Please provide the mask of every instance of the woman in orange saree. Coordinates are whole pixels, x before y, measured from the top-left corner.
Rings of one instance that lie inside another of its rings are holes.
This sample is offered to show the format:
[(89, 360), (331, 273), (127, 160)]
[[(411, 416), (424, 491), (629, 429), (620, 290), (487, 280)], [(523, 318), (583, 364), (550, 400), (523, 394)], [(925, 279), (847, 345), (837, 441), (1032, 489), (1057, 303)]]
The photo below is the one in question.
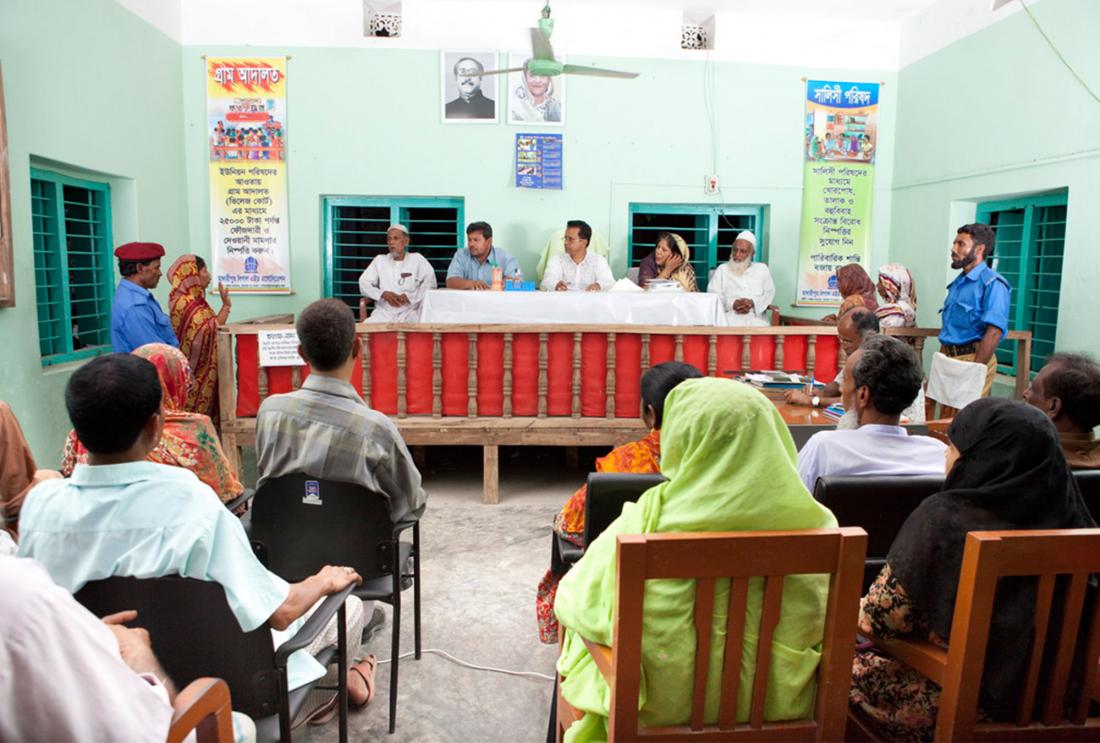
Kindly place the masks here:
[(204, 295), (212, 279), (203, 259), (196, 255), (183, 255), (168, 268), (167, 277), (171, 286), (169, 298), (169, 311), (173, 328), (180, 343), (180, 349), (187, 358), (193, 372), (193, 383), (184, 410), (202, 414), (210, 417), (216, 427), (219, 423), (216, 342), (216, 329), (227, 321), (231, 306), (228, 291), (219, 282), (218, 289), (222, 303), (221, 311), (215, 315)]

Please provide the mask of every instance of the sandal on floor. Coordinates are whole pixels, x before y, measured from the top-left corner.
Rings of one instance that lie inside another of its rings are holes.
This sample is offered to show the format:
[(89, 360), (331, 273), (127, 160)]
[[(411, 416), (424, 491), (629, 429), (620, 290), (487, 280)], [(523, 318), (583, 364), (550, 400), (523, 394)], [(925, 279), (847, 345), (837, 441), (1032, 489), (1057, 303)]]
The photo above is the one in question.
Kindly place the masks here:
[(308, 724), (312, 726), (318, 726), (326, 724), (330, 721), (337, 715), (339, 708), (339, 695), (337, 692), (331, 699), (321, 706), (316, 709), (308, 718)]
[(371, 702), (375, 695), (375, 673), (377, 665), (377, 659), (372, 653), (364, 658), (358, 663), (350, 667), (349, 671), (358, 674), (363, 680), (367, 690), (367, 695), (365, 700), (360, 704), (356, 704), (350, 697), (350, 689), (349, 692), (349, 706), (359, 709), (366, 707)]

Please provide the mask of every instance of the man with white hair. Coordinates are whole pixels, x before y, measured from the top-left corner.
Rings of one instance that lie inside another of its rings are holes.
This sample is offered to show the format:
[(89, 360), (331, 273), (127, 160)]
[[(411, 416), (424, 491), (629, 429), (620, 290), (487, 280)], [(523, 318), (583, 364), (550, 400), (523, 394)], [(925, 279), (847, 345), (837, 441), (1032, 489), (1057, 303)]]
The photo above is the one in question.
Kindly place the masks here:
[(763, 315), (775, 297), (775, 288), (769, 269), (765, 264), (753, 262), (756, 246), (756, 239), (753, 232), (746, 230), (739, 233), (734, 240), (729, 261), (716, 269), (710, 279), (707, 291), (720, 295), (728, 326), (766, 326), (770, 324)]
[(387, 253), (375, 257), (358, 279), (362, 295), (374, 301), (375, 308), (367, 321), (374, 322), (408, 323), (418, 321), (422, 302), (427, 292), (437, 287), (436, 277), (429, 263), (420, 253), (408, 253), (410, 236), (406, 226), (394, 223), (387, 230)]

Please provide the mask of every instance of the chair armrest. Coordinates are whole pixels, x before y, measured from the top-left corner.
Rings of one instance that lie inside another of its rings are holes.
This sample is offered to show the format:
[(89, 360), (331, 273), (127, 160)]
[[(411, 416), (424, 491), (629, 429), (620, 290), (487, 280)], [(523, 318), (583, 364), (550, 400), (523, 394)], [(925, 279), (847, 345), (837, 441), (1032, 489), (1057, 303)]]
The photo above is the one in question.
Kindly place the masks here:
[(604, 645), (582, 638), (586, 648), (595, 662), (597, 667), (609, 686), (614, 675), (612, 659), (612, 647)]
[(415, 526), (419, 523), (419, 519), (407, 519), (393, 523), (393, 536), (397, 537), (403, 532)]
[(332, 618), (343, 606), (345, 601), (358, 585), (352, 584), (341, 591), (328, 595), (298, 631), (278, 648), (275, 653), (276, 665), (281, 668), (285, 668), (288, 658), (292, 653), (305, 648), (319, 636)]
[(251, 489), (245, 489), (241, 495), (225, 503), (225, 507), (232, 512), (236, 511), (241, 506), (249, 502), (255, 496), (255, 491)]
[(887, 639), (864, 635), (877, 647), (883, 650), (936, 683), (942, 685), (947, 661), (947, 651), (925, 640), (914, 638), (891, 638)]
[(173, 705), (173, 715), (167, 738), (167, 743), (181, 743), (194, 729), (197, 743), (232, 743), (234, 736), (231, 714), (230, 692), (226, 682), (218, 678), (202, 677), (193, 681), (178, 694)]

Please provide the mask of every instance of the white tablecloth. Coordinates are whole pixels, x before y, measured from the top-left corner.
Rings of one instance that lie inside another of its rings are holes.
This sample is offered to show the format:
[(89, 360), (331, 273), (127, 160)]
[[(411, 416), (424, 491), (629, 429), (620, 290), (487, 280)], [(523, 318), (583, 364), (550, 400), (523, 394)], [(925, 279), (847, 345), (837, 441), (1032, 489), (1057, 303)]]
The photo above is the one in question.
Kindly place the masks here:
[(657, 293), (631, 292), (520, 292), (434, 290), (428, 292), (421, 309), (420, 321), (424, 323), (465, 323), (480, 324), (503, 323), (528, 324), (625, 324), (679, 326), (726, 326), (726, 320), (717, 294), (666, 292)]

